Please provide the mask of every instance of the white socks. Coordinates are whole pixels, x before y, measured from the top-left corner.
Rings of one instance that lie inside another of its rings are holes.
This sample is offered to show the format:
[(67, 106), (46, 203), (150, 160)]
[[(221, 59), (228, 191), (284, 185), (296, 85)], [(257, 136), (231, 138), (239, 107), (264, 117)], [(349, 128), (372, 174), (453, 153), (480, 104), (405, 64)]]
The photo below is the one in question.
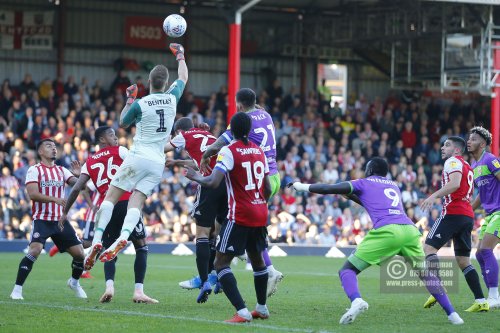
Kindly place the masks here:
[(252, 315), (251, 314), (247, 308), (243, 308), (243, 309), (237, 311), (238, 315), (243, 318), (250, 320), (252, 319)]
[(491, 287), (489, 288), (489, 292), (488, 294), (489, 298), (495, 298), (495, 299), (499, 298), (499, 294), (498, 287)]
[(121, 233), (119, 239), (128, 239), (133, 230), (139, 221), (141, 216), (140, 210), (136, 208), (130, 208), (127, 212), (121, 231)]
[(114, 280), (109, 279), (109, 280), (106, 281), (106, 286), (107, 290), (109, 288), (114, 288)]
[(70, 283), (72, 286), (76, 286), (79, 285), (79, 281), (75, 279), (72, 277), (70, 279)]
[(135, 283), (135, 292), (138, 292), (143, 293), (143, 284), (141, 283)]
[(102, 236), (104, 231), (109, 223), (111, 219), (114, 207), (114, 204), (106, 200), (102, 202), (102, 203), (97, 213), (97, 223), (94, 231), (94, 235), (93, 244), (100, 243), (102, 240)]
[(266, 305), (262, 305), (257, 303), (255, 310), (263, 314), (268, 314), (268, 309)]
[(16, 284), (14, 287), (13, 292), (20, 293), (22, 293), (23, 287), (19, 285)]

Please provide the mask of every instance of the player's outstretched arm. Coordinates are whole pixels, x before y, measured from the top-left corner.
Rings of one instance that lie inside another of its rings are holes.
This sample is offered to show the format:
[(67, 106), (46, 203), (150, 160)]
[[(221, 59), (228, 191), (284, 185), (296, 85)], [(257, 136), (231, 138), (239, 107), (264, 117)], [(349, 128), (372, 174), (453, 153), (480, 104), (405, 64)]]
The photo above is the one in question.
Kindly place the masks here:
[(430, 195), (421, 205), (421, 206), (424, 211), (430, 209), (434, 203), (436, 199), (453, 193), (459, 189), (462, 175), (460, 172), (454, 172), (449, 175), (449, 182), (447, 183), (439, 190)]
[(78, 196), (85, 188), (86, 184), (90, 178), (88, 175), (83, 173), (84, 174), (80, 174), (80, 176), (74, 185), (68, 197), (64, 206), (63, 213), (61, 217), (58, 222), (58, 225), (61, 231), (62, 230), (69, 211), (76, 200)]
[(304, 184), (300, 182), (295, 182), (287, 184), (288, 187), (292, 187), (297, 191), (308, 192), (320, 194), (340, 194), (347, 195), (352, 193), (352, 185), (348, 182), (343, 182), (336, 184)]
[(164, 152), (165, 154), (169, 152), (174, 151), (176, 149), (170, 142), (166, 144), (165, 143)]
[(182, 45), (176, 43), (172, 43), (168, 46), (176, 58), (178, 62), (178, 79), (184, 82), (185, 84), (188, 80), (188, 70), (184, 55), (184, 49)]
[(186, 177), (189, 179), (198, 183), (203, 187), (216, 188), (218, 187), (224, 178), (224, 173), (216, 169), (208, 176), (204, 177), (198, 172), (193, 169), (189, 167), (186, 167)]
[(193, 169), (198, 170), (198, 167), (196, 163), (192, 160), (181, 160), (167, 159), (165, 165), (168, 168), (177, 166), (180, 167), (189, 167)]
[(349, 195), (344, 195), (344, 197), (362, 206), (363, 206), (362, 202), (361, 201), (357, 195), (355, 194), (347, 194)]
[(200, 164), (200, 169), (204, 172), (210, 172), (211, 170), (209, 169), (210, 157), (219, 153), (219, 152), (223, 147), (227, 145), (227, 143), (223, 136), (220, 136), (216, 141), (209, 146), (207, 148), (203, 154)]
[(119, 126), (123, 128), (127, 128), (134, 123), (136, 118), (134, 110), (132, 106), (134, 102), (137, 97), (138, 92), (138, 88), (136, 84), (135, 84), (128, 87), (126, 91), (127, 101), (120, 114)]
[(90, 178), (90, 176), (84, 173), (82, 173), (76, 182), (71, 191), (66, 201), (66, 204), (63, 211), (63, 215), (67, 215), (67, 214), (76, 200), (80, 192), (84, 191), (86, 187), (86, 185)]
[(37, 183), (28, 183), (26, 186), (26, 190), (30, 199), (33, 201), (43, 203), (49, 203), (53, 202), (59, 205), (63, 205), (63, 207), (66, 203), (66, 200), (55, 197), (48, 196), (41, 193), (40, 192)]

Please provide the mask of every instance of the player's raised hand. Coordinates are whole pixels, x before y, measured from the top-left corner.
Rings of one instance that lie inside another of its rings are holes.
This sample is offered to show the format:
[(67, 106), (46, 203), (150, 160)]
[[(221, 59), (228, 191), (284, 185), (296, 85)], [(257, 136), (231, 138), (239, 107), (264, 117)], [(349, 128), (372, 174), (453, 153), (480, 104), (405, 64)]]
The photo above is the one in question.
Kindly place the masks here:
[(127, 100), (126, 104), (132, 104), (135, 100), (137, 97), (138, 92), (138, 88), (136, 84), (133, 84), (126, 89)]
[(75, 160), (71, 162), (71, 170), (72, 174), (76, 177), (79, 177), (81, 173), (81, 165), (79, 161), (77, 160)]
[(185, 60), (184, 53), (184, 49), (182, 45), (177, 43), (170, 43), (169, 47), (171, 51), (174, 55), (175, 56), (177, 61), (184, 60)]

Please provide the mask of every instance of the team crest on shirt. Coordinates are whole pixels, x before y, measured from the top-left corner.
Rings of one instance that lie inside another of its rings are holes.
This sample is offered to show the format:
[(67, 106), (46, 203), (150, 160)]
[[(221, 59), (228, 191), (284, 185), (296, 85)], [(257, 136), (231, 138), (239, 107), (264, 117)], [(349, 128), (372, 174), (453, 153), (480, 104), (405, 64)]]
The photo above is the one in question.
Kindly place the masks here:
[(217, 162), (219, 162), (223, 160), (223, 154), (219, 153), (218, 157), (217, 158)]
[(457, 162), (453, 161), (451, 161), (450, 164), (451, 167), (454, 168), (458, 166)]
[(33, 234), (33, 238), (39, 238), (40, 237), (40, 233), (36, 232)]
[(499, 161), (495, 159), (495, 161), (494, 159), (492, 163), (496, 168), (500, 168), (500, 162)]

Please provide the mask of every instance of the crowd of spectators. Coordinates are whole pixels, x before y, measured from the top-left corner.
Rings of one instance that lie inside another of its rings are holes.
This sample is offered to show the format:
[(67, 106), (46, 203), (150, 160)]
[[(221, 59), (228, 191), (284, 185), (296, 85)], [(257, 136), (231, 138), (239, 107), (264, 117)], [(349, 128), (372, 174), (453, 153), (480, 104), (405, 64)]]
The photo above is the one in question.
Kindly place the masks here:
[[(440, 214), (441, 203), (438, 199), (430, 212), (422, 212), (419, 205), (429, 194), (440, 187), (442, 164), (440, 153), (440, 145), (450, 135), (466, 136), (469, 129), (479, 123), (489, 126), (489, 108), (486, 101), (478, 97), (465, 100), (458, 98), (449, 102), (430, 95), (400, 92), (388, 92), (388, 96), (369, 100), (362, 95), (352, 97), (342, 109), (337, 102), (333, 105), (319, 91), (312, 91), (302, 97), (293, 87), (286, 93), (277, 79), (270, 86), (258, 93), (258, 104), (267, 109), (273, 118), (276, 130), (277, 156), (282, 182), (281, 190), (270, 203), (269, 241), (293, 244), (312, 244), (345, 246), (358, 244), (371, 227), (371, 221), (363, 208), (339, 196), (323, 196), (294, 193), (284, 185), (292, 181), (335, 183), (362, 177), (365, 164), (373, 156), (385, 157), (390, 165), (389, 177), (398, 183), (402, 192), (402, 199), (408, 215), (425, 235)], [(85, 77), (78, 82), (72, 77), (34, 82), (28, 73), (21, 83), (13, 84), (7, 79), (2, 83), (0, 99), (0, 200), (2, 207), (0, 218), (0, 239), (28, 239), (31, 226), (30, 202), (26, 195), (24, 183), (27, 169), (38, 162), (34, 146), (41, 139), (51, 137), (59, 144), (60, 154), (56, 163), (68, 167), (73, 159), (82, 162), (95, 151), (94, 134), (97, 127), (107, 125), (115, 128), (121, 145), (130, 146), (135, 128), (125, 130), (118, 127), (118, 118), (125, 101), (125, 89), (131, 82), (124, 72), (119, 72), (110, 89), (105, 89), (98, 80), (92, 86)], [(165, 169), (163, 180), (151, 197), (147, 199), (143, 211), (150, 242), (188, 242), (194, 240), (194, 220), (189, 216), (194, 200), (195, 186), (184, 177), (180, 169)], [(195, 124), (207, 122), (217, 137), (226, 127), (227, 101), (227, 87), (223, 86), (207, 98), (198, 97), (186, 90), (178, 105), (178, 117), (185, 116), (192, 118)], [(86, 204), (80, 197), (68, 216), (79, 234), (83, 228)], [(148, 93), (142, 78), (138, 77), (133, 81), (139, 85), (139, 98)], [(175, 152), (175, 158), (189, 158), (184, 152)], [(482, 217), (479, 213), (476, 218), (476, 227)]]

